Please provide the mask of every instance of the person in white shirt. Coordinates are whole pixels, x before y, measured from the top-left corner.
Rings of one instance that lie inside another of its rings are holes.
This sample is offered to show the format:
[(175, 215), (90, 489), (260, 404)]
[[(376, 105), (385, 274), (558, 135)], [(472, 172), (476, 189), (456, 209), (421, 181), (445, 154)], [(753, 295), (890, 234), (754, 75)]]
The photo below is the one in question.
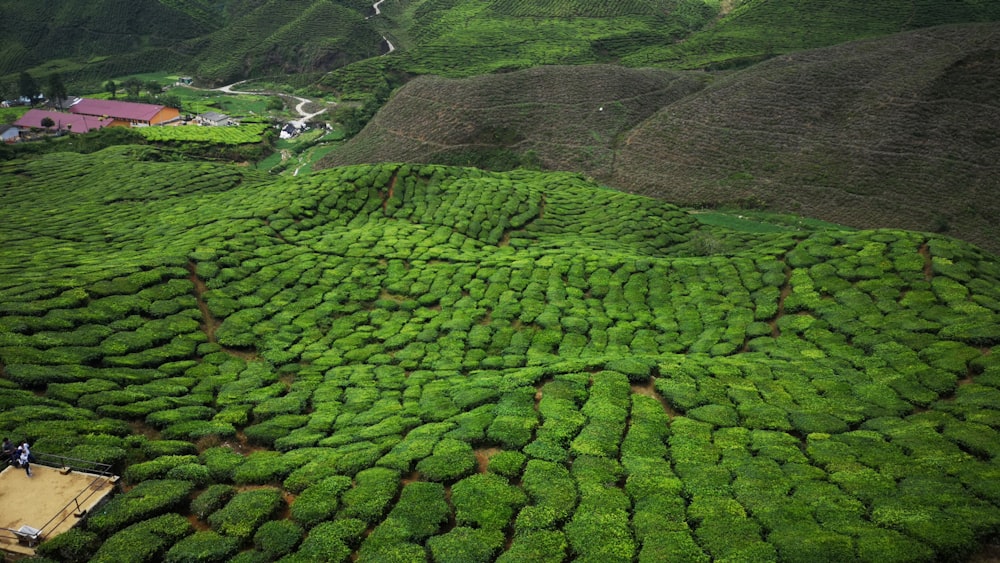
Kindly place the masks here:
[(22, 448), (20, 456), (20, 464), (25, 470), (28, 477), (31, 477), (32, 475), (30, 468), (29, 451)]

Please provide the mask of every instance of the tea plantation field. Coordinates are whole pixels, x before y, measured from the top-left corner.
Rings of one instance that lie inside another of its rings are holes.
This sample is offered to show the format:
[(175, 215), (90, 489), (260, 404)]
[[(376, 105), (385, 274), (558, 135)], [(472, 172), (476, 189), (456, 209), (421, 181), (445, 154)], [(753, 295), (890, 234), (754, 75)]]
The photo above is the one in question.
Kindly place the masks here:
[(897, 562), (966, 559), (1000, 529), (1000, 258), (940, 235), (894, 230), (855, 231), (817, 224), (699, 216), (664, 202), (608, 190), (575, 173), (495, 172), (430, 165), (356, 165), (295, 177), (271, 177), (244, 167), (183, 161), (145, 145), (0, 163), (0, 434), (28, 438), (36, 451), (112, 463), (123, 475), (123, 491), (72, 531), (42, 543), (38, 553), (59, 561), (436, 561), (803, 561)]

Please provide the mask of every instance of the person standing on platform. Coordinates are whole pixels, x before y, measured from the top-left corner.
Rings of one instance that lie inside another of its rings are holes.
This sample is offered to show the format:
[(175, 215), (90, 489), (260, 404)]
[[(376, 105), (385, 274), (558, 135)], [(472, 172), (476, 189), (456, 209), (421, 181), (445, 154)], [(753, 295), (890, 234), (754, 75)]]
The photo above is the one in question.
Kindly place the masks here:
[(22, 449), (20, 456), (20, 464), (25, 470), (28, 477), (33, 477), (30, 469), (30, 460), (29, 458), (30, 454), (27, 449)]

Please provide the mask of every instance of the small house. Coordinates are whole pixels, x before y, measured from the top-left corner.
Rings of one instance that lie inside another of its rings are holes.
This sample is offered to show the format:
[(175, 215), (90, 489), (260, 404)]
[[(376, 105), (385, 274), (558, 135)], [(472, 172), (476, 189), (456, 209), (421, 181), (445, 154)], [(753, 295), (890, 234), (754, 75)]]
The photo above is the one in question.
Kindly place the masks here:
[(307, 129), (306, 123), (302, 121), (290, 121), (281, 128), (279, 134), (279, 138), (284, 139), (288, 139), (297, 136)]
[(19, 140), (20, 131), (19, 128), (13, 125), (4, 124), (0, 126), (0, 142), (7, 143), (13, 143)]
[(228, 115), (216, 112), (207, 112), (197, 116), (195, 120), (198, 123), (205, 126), (226, 126), (235, 124), (233, 121)]

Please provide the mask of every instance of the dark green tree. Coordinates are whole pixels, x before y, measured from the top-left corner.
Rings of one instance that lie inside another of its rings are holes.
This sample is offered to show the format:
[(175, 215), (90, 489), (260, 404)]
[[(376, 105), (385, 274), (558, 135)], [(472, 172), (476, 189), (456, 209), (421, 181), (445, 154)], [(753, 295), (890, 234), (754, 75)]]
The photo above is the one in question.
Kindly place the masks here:
[(18, 87), (19, 95), (28, 99), (31, 105), (35, 105), (39, 92), (39, 87), (37, 82), (27, 71), (22, 71), (19, 76)]
[(104, 90), (111, 94), (112, 99), (115, 99), (118, 87), (118, 85), (112, 80), (108, 80), (104, 85)]
[(62, 109), (63, 101), (67, 96), (67, 89), (59, 73), (54, 73), (48, 76), (48, 82), (46, 92), (46, 96), (55, 104), (58, 109)]
[(130, 77), (124, 81), (122, 85), (128, 96), (133, 98), (138, 97), (139, 93), (143, 86), (142, 82), (138, 78)]
[(16, 92), (16, 88), (9, 82), (4, 80), (0, 80), (0, 100), (6, 100), (14, 96)]
[(180, 110), (182, 109), (182, 102), (179, 96), (166, 94), (168, 95), (162, 95), (157, 97), (157, 102), (162, 105)]
[(49, 117), (45, 117), (41, 120), (40, 124), (48, 130), (53, 126), (55, 125), (55, 122)]
[(163, 86), (159, 82), (151, 80), (145, 83), (145, 88), (149, 93), (149, 94), (154, 96), (163, 92)]

